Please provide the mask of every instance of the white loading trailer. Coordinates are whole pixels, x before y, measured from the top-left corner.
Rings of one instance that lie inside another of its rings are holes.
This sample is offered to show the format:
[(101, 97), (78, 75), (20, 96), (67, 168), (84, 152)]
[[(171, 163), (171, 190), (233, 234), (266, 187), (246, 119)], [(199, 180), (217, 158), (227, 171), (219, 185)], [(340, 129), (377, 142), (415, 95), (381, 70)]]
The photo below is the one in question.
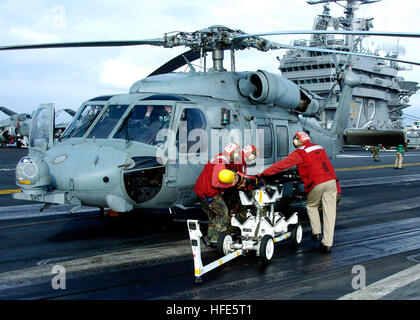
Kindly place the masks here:
[(224, 256), (204, 266), (201, 256), (201, 245), (200, 241), (202, 237), (199, 220), (187, 220), (188, 227), (194, 262), (195, 283), (201, 283), (203, 275), (216, 268), (230, 261), (251, 251), (255, 251), (257, 255), (267, 264), (272, 258), (274, 253), (275, 244), (286, 239), (291, 238), (293, 245), (297, 247), (301, 244), (303, 233), (303, 228), (299, 222), (297, 212), (293, 213), (291, 217), (287, 219), (279, 212), (275, 212), (275, 203), (283, 197), (282, 186), (265, 186), (248, 193), (241, 191), (239, 193), (242, 204), (248, 207), (246, 221), (240, 222), (234, 214), (231, 220), (231, 225), (239, 228), (240, 234), (237, 238), (227, 231), (220, 233), (217, 245), (218, 252)]

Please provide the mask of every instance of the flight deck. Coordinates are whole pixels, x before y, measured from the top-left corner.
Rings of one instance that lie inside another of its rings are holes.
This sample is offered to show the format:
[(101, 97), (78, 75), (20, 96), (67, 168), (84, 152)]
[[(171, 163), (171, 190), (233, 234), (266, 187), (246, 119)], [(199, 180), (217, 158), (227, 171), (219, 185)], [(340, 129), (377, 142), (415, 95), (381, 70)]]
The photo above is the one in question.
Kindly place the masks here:
[[(405, 153), (403, 170), (394, 170), (395, 151), (380, 152), (380, 162), (374, 162), (370, 152), (349, 149), (332, 160), (343, 189), (343, 199), (339, 205), (333, 249), (329, 255), (315, 250), (316, 244), (310, 240), (309, 220), (302, 210), (299, 220), (303, 227), (303, 239), (299, 248), (295, 248), (286, 240), (278, 244), (269, 265), (265, 264), (257, 257), (251, 254), (237, 259), (205, 275), (205, 280), (199, 287), (194, 283), (193, 274), (194, 268), (186, 223), (174, 223), (175, 218), (206, 218), (198, 208), (152, 210), (115, 216), (100, 216), (98, 208), (82, 207), (72, 214), (68, 214), (70, 207), (65, 205), (53, 206), (40, 212), (42, 204), (15, 200), (9, 195), (17, 189), (14, 180), (14, 168), (17, 162), (28, 151), (24, 149), (2, 149), (0, 155), (1, 185), (0, 202), (0, 299), (23, 299), (118, 300), (122, 299), (217, 300), (302, 300), (334, 300), (338, 299), (401, 300), (420, 299), (420, 198), (418, 192), (420, 185), (420, 151), (414, 150)], [(65, 288), (55, 288), (51, 285), (56, 275), (51, 271), (58, 266), (65, 268)], [(219, 258), (216, 250), (202, 247), (202, 261), (207, 263)]]

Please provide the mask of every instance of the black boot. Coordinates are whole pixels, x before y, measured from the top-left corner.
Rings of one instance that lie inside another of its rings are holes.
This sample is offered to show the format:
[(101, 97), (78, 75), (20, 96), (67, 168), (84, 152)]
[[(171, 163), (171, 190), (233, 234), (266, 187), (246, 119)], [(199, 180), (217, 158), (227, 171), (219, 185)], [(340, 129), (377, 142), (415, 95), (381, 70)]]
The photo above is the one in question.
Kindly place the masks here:
[(322, 238), (321, 234), (312, 234), (311, 236), (311, 240), (314, 241), (321, 241), (322, 239)]
[(325, 246), (322, 242), (319, 247), (320, 250), (325, 253), (330, 253), (332, 248), (331, 246)]

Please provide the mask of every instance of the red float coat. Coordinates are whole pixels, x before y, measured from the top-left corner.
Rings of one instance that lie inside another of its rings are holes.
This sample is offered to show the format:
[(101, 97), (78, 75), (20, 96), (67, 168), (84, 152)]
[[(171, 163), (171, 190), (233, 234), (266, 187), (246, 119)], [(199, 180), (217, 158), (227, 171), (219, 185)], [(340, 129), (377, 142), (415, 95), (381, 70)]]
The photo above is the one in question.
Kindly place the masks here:
[(218, 177), (218, 173), (223, 169), (232, 169), (227, 158), (220, 154), (219, 154), (210, 161), (204, 166), (203, 170), (197, 180), (194, 188), (194, 192), (199, 196), (205, 199), (212, 198), (223, 193), (226, 189), (232, 187), (232, 184), (225, 184), (219, 181)]
[(337, 192), (341, 194), (341, 188), (332, 165), (324, 149), (319, 145), (307, 142), (293, 152), (283, 160), (277, 162), (262, 172), (261, 175), (267, 175), (265, 176), (273, 175), (291, 167), (296, 166), (299, 174), (305, 186), (305, 192), (308, 193), (317, 185), (330, 180), (335, 179), (337, 182)]

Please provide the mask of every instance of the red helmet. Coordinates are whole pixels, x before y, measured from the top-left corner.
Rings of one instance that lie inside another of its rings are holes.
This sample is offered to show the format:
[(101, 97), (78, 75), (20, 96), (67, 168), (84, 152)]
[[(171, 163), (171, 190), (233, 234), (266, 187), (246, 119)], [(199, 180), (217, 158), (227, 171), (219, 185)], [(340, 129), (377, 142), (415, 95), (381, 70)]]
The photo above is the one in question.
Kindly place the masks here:
[(250, 144), (244, 147), (243, 151), (245, 159), (249, 161), (253, 161), (258, 155), (258, 151), (256, 147), (254, 145)]
[(310, 138), (308, 134), (304, 132), (300, 131), (302, 132), (297, 132), (294, 137), (293, 140), (297, 139), (301, 142), (300, 143), (310, 142)]
[(224, 148), (223, 153), (224, 156), (229, 158), (229, 159), (233, 157), (235, 159), (241, 156), (241, 148), (237, 143), (233, 142), (231, 143), (230, 143)]

